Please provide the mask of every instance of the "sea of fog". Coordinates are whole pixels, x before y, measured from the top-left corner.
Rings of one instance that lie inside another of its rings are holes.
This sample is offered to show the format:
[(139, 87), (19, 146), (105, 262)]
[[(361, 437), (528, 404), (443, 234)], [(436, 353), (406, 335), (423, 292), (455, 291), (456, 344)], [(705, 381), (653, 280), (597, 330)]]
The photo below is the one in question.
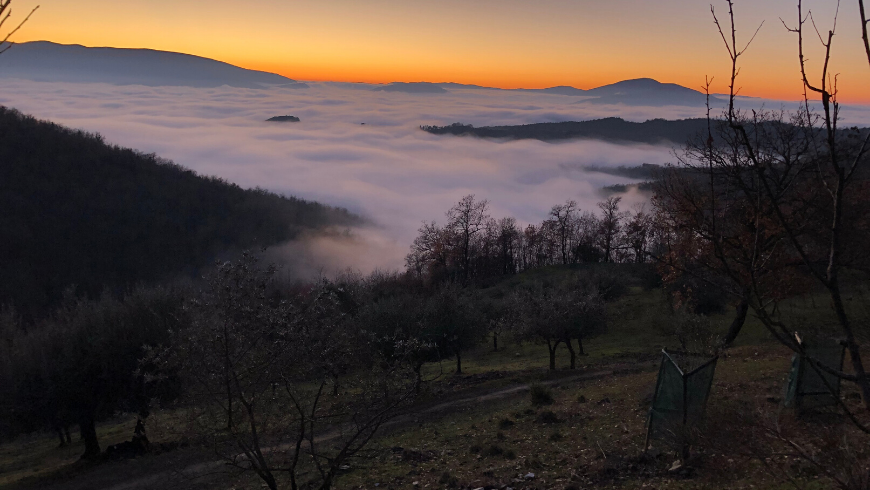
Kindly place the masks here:
[[(74, 128), (101, 133), (108, 142), (159, 155), (203, 174), (218, 176), (245, 187), (262, 187), (276, 192), (345, 207), (370, 219), (374, 225), (350, 234), (333, 232), (275, 249), (298, 269), (332, 271), (352, 267), (366, 272), (375, 268), (398, 269), (422, 221), (444, 221), (444, 212), (467, 193), (490, 201), (492, 216), (515, 216), (521, 223), (540, 222), (554, 204), (575, 199), (583, 209), (594, 210), (603, 186), (632, 182), (628, 179), (582, 170), (587, 166), (611, 167), (674, 162), (672, 147), (637, 144), (619, 145), (596, 141), (497, 141), (432, 135), (420, 130), (419, 125), (442, 125), (460, 121), (478, 126), (578, 120), (615, 116), (634, 121), (661, 118), (703, 117), (704, 107), (639, 107), (590, 104), (573, 97), (510, 91), (464, 89), (445, 94), (412, 94), (372, 91), (368, 84), (311, 83), (308, 89), (269, 89), (157, 87), (54, 83), (5, 79), (0, 104)], [(264, 119), (282, 114), (300, 117), (301, 123), (267, 123)], [(846, 119), (866, 120), (867, 109), (844, 112)], [(643, 200), (639, 195), (626, 195), (626, 208)]]

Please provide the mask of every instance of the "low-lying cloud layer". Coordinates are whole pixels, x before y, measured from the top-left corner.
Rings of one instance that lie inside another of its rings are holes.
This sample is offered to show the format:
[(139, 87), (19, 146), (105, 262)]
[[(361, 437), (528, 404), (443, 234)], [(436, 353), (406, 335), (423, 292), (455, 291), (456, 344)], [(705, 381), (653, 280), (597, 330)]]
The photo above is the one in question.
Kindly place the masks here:
[[(286, 247), (276, 253), (299, 258), (309, 270), (355, 267), (365, 270), (398, 267), (422, 220), (444, 220), (445, 211), (467, 193), (490, 200), (493, 216), (512, 215), (522, 222), (541, 222), (551, 206), (569, 199), (577, 200), (583, 209), (594, 209), (602, 186), (632, 182), (622, 177), (583, 171), (584, 167), (634, 166), (643, 163), (663, 164), (674, 160), (670, 147), (643, 145), (617, 145), (595, 141), (544, 142), (527, 140), (506, 142), (431, 135), (418, 129), (421, 124), (441, 125), (456, 122), (491, 125), (578, 120), (614, 116), (636, 121), (657, 118), (702, 117), (703, 107), (640, 107), (577, 103), (577, 99), (565, 96), (482, 90), (452, 90), (447, 94), (409, 94), (372, 91), (368, 85), (313, 83), (308, 90), (271, 89), (155, 87), (52, 83), (6, 80), (0, 104), (68, 126), (102, 134), (111, 143), (156, 153), (203, 174), (216, 175), (245, 187), (258, 187), (345, 207), (369, 217), (376, 226), (349, 239), (340, 234)], [(299, 123), (266, 123), (266, 118), (288, 114), (302, 118)], [(853, 123), (867, 120), (868, 110), (859, 108), (845, 114)]]

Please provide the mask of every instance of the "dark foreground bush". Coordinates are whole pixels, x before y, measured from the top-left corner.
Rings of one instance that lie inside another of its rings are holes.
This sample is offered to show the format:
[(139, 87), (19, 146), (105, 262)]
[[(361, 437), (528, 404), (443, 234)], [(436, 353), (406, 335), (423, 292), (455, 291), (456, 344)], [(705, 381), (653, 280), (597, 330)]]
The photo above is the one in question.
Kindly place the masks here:
[(543, 385), (533, 384), (530, 388), (530, 393), (531, 403), (536, 406), (549, 405), (554, 402), (551, 390)]

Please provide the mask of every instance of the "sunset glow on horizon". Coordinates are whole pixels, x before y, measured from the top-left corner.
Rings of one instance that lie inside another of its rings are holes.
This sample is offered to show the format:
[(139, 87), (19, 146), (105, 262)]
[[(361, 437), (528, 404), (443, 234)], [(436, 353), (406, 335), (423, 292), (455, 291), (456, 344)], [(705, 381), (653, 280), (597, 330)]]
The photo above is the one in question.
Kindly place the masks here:
[[(176, 0), (158, 5), (145, 1), (82, 0), (73, 4), (59, 0), (17, 0), (15, 18), (20, 19), (39, 2), (41, 8), (13, 39), (19, 42), (45, 40), (59, 43), (173, 51), (211, 58), (247, 68), (277, 73), (296, 80), (383, 83), (398, 81), (456, 82), (503, 88), (541, 88), (564, 85), (587, 89), (627, 79), (648, 78), (701, 90), (706, 76), (714, 77), (713, 92), (727, 92), (729, 59), (712, 19), (709, 3), (692, 0), (645, 2), (626, 0), (545, 0), (533, 3), (516, 0), (480, 0), (472, 3), (454, 0), (432, 3), (386, 0), (359, 2), (348, 0), (295, 1), (253, 0), (240, 7), (229, 1)], [(766, 22), (742, 62), (739, 83), (742, 95), (785, 100), (798, 100), (803, 94), (798, 64), (796, 37), (786, 31), (779, 19), (792, 24), (798, 13), (792, 0), (772, 0), (764, 2), (736, 2), (738, 34), (745, 43), (762, 21)], [(870, 86), (867, 61), (861, 46), (856, 4), (842, 4), (834, 48), (833, 73), (839, 74), (840, 100), (846, 103), (870, 104)], [(832, 2), (816, 0), (806, 2), (821, 30), (833, 20)], [(807, 45), (811, 76), (816, 76), (822, 54), (814, 32)], [(726, 20), (727, 4), (713, 1), (722, 22)]]

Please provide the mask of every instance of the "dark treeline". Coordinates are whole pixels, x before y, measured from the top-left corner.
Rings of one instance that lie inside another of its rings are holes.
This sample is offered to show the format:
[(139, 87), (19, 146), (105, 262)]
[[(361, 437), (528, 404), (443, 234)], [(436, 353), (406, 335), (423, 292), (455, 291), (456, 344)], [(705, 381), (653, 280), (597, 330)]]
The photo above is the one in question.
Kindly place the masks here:
[(136, 282), (155, 282), (174, 274), (193, 273), (223, 253), (276, 244), (293, 238), (302, 230), (332, 225), (348, 226), (361, 220), (344, 210), (256, 189), (246, 190), (217, 178), (202, 176), (155, 156), (106, 144), (101, 137), (25, 116), (14, 110), (0, 107), (0, 210), (0, 271), (0, 304), (13, 304), (23, 316), (34, 319), (58, 304), (64, 290), (73, 285), (77, 291), (95, 298), (106, 287), (119, 291)]
[[(626, 121), (620, 118), (611, 117), (596, 120), (542, 123), (508, 126), (492, 126), (476, 127), (458, 122), (445, 126), (422, 125), (420, 129), (436, 135), (474, 136), (484, 138), (535, 139), (546, 141), (583, 138), (619, 142), (630, 142), (654, 144), (674, 144), (681, 146), (702, 134), (705, 139), (708, 135), (708, 122), (706, 118), (684, 119), (680, 120), (652, 119), (641, 123)], [(766, 132), (787, 131), (795, 127), (794, 122), (783, 120), (767, 120), (759, 123), (759, 129)], [(863, 128), (855, 132), (865, 138), (870, 129)], [(712, 136), (718, 144), (722, 135), (713, 132)], [(813, 132), (817, 134), (822, 134), (817, 127)], [(643, 167), (635, 167), (638, 171), (642, 171)]]
[(592, 165), (582, 168), (588, 172), (593, 172), (619, 176), (646, 181), (652, 181), (659, 175), (663, 167), (655, 164), (644, 163), (639, 166), (631, 166), (605, 167)]
[(587, 263), (647, 263), (654, 234), (652, 216), (641, 206), (631, 211), (620, 210), (621, 198), (613, 196), (599, 203), (595, 211), (582, 211), (574, 200), (552, 207), (548, 217), (539, 224), (529, 224), (524, 228), (512, 217), (496, 219), (488, 214), (488, 201), (476, 199), (471, 195), (464, 198), (447, 212), (447, 224), (424, 223), (406, 259), (408, 272), (437, 281), (454, 281), (467, 284), (495, 277), (512, 275), (525, 270), (553, 265), (569, 265)]
[(675, 120), (655, 119), (640, 123), (626, 121), (620, 118), (612, 117), (602, 119), (578, 122), (537, 123), (524, 125), (476, 127), (459, 123), (446, 126), (421, 126), (422, 130), (435, 134), (469, 135), (486, 138), (534, 139), (547, 141), (553, 140), (583, 138), (656, 144), (666, 142), (682, 144), (694, 135), (705, 132), (707, 127), (707, 119), (695, 119)]

